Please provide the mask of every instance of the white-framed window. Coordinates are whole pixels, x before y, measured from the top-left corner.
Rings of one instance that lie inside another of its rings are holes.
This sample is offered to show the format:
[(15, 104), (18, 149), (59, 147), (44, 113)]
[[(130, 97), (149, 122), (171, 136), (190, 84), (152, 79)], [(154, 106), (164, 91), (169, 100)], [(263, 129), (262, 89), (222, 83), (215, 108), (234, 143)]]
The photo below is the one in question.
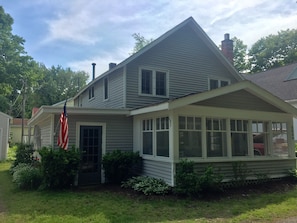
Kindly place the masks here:
[(270, 123), (263, 121), (252, 121), (252, 125), (253, 143), (254, 155), (259, 156), (263, 156), (267, 155), (268, 151), (269, 143), (269, 139), (268, 124)]
[(180, 157), (202, 157), (202, 129), (201, 118), (199, 117), (183, 116), (179, 116), (179, 151)]
[(148, 119), (142, 120), (142, 152), (144, 155), (148, 155), (164, 157), (169, 157), (169, 118), (167, 117), (159, 117), (161, 118), (152, 119)]
[(226, 86), (230, 84), (230, 81), (228, 80), (219, 79), (215, 78), (210, 78), (209, 81), (209, 90), (210, 90)]
[(247, 156), (249, 155), (248, 150), (248, 121), (246, 120), (239, 120), (231, 119), (230, 122), (231, 138), (232, 156)]
[(94, 97), (94, 86), (90, 86), (92, 87), (89, 87), (89, 99), (95, 98)]
[(161, 97), (168, 97), (168, 71), (166, 71), (159, 69), (153, 69), (141, 68), (140, 70), (139, 87), (139, 91), (140, 95), (156, 96)]
[(272, 154), (276, 156), (287, 156), (289, 155), (288, 151), (287, 132), (287, 124), (282, 122), (272, 122), (272, 140), (273, 144), (272, 149)]
[(169, 118), (167, 117), (163, 117), (161, 118), (157, 118), (156, 121), (156, 152), (157, 156), (169, 157)]
[(153, 155), (153, 119), (142, 120), (142, 140), (143, 150), (143, 154), (149, 155)]
[(108, 100), (109, 96), (109, 81), (107, 77), (105, 78), (104, 79), (104, 86), (103, 90), (104, 100)]
[(226, 157), (227, 155), (227, 142), (226, 119), (212, 118), (206, 118), (206, 129), (207, 153), (207, 157)]

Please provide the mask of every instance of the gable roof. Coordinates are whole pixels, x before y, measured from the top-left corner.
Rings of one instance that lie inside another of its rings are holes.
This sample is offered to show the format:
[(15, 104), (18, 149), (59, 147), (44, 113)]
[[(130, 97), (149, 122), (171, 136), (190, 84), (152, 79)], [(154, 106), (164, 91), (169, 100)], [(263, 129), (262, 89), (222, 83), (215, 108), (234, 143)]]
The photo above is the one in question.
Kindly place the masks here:
[(12, 119), (12, 117), (0, 111), (0, 116), (2, 116), (8, 119)]
[(137, 109), (132, 110), (130, 114), (135, 115), (143, 114), (151, 112), (174, 109), (193, 104), (199, 105), (199, 104), (203, 105), (203, 101), (210, 100), (221, 97), (225, 95), (231, 95), (234, 93), (242, 92), (242, 89), (253, 96), (253, 97), (263, 101), (264, 103), (269, 104), (275, 108), (274, 110), (285, 113), (292, 114), (297, 118), (297, 109), (260, 87), (250, 81), (246, 80), (234, 84), (212, 90), (213, 91), (206, 91), (201, 93), (193, 94), (188, 96), (175, 99), (169, 100), (165, 102), (154, 105), (148, 106), (143, 108)]
[(200, 37), (203, 42), (214, 54), (224, 65), (236, 79), (240, 81), (244, 79), (236, 70), (232, 64), (230, 62), (223, 54), (215, 44), (208, 36), (193, 18), (194, 17), (189, 17), (188, 19), (184, 20), (184, 21), (165, 33), (158, 38), (147, 45), (140, 50), (129, 57), (111, 69), (102, 74), (93, 80), (79, 92), (78, 93), (73, 99), (75, 99), (82, 93), (91, 85), (108, 75), (114, 71), (121, 68), (125, 66), (129, 63), (133, 61), (164, 40), (182, 28), (186, 26), (189, 26), (195, 31), (196, 35)]
[(254, 74), (247, 74), (243, 76), (247, 79), (251, 81), (261, 87), (265, 89), (283, 100), (287, 101), (292, 100), (296, 100), (297, 98), (297, 63), (294, 63), (289, 65), (281, 67), (268, 70), (267, 71)]

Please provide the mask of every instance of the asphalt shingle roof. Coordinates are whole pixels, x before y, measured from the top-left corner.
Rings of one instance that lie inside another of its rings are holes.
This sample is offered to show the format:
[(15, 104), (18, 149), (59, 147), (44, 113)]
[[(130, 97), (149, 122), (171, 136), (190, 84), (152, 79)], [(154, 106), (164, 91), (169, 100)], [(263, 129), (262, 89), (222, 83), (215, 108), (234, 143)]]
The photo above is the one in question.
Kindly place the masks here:
[(244, 77), (248, 80), (252, 81), (254, 83), (270, 92), (276, 96), (284, 100), (292, 100), (297, 99), (297, 63), (294, 63), (289, 65), (277, 68), (272, 69), (267, 71), (254, 74), (245, 74)]

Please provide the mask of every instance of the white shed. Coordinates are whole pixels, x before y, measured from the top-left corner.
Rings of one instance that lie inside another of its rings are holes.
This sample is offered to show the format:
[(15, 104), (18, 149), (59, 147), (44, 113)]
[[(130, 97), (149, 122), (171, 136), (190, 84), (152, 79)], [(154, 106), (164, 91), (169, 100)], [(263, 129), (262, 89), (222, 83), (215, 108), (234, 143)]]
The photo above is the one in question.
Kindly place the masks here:
[(13, 118), (4, 113), (0, 112), (0, 161), (2, 161), (6, 159), (7, 157), (7, 153), (9, 146), (9, 129), (10, 119), (12, 119)]

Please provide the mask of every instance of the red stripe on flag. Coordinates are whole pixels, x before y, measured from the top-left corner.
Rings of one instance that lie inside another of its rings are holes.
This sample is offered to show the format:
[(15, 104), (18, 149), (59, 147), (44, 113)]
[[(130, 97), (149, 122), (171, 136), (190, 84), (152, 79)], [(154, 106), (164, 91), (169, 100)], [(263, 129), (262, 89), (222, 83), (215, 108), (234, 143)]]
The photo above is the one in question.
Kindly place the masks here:
[(60, 118), (60, 129), (58, 139), (58, 146), (66, 150), (68, 149), (68, 139), (69, 141), (68, 134), (68, 120), (66, 110), (66, 102), (64, 106), (64, 111), (61, 113)]

